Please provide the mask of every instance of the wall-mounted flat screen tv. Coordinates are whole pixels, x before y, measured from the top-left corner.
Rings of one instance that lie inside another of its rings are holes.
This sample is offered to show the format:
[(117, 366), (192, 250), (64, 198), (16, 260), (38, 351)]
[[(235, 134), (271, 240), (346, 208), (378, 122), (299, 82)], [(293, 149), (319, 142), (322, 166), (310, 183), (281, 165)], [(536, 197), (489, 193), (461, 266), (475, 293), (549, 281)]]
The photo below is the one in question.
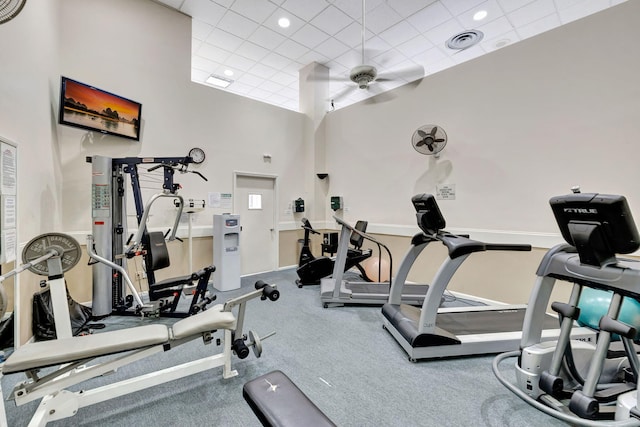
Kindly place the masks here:
[(73, 80), (63, 76), (61, 80), (61, 88), (59, 118), (59, 123), (62, 124), (136, 140), (140, 140), (140, 129), (142, 104), (100, 89), (90, 85)]

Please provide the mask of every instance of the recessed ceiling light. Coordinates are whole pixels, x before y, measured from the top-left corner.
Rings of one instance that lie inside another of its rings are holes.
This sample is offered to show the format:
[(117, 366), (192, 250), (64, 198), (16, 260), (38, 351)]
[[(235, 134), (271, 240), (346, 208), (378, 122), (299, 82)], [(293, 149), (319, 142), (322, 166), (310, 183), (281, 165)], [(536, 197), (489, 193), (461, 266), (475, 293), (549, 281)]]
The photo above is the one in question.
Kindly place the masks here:
[(224, 88), (228, 87), (232, 82), (233, 84), (233, 80), (224, 78), (220, 76), (212, 75), (206, 79), (206, 83), (215, 86), (219, 87)]
[(288, 18), (284, 17), (283, 17), (278, 20), (278, 25), (283, 28), (288, 28), (290, 25), (290, 21)]
[(501, 48), (509, 44), (512, 41), (509, 39), (501, 39), (496, 42), (494, 46), (497, 48)]
[(228, 76), (233, 76), (234, 74), (234, 72), (232, 70), (228, 69), (227, 68), (224, 72), (225, 75)]
[(487, 13), (488, 14), (486, 10), (480, 10), (473, 15), (473, 19), (476, 21), (478, 21), (482, 20), (487, 17)]

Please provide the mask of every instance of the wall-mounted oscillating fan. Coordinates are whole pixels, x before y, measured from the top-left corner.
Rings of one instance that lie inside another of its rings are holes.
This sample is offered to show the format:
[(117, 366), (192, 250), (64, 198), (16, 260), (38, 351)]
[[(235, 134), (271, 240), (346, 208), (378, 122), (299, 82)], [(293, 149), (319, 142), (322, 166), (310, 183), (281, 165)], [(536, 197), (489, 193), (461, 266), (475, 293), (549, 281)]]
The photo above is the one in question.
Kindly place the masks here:
[(12, 19), (19, 14), (27, 0), (2, 0), (0, 3), (0, 24), (7, 22)]
[(411, 140), (413, 148), (419, 153), (427, 155), (434, 155), (437, 159), (440, 153), (447, 143), (447, 134), (442, 127), (435, 125), (424, 125), (417, 129), (414, 133)]

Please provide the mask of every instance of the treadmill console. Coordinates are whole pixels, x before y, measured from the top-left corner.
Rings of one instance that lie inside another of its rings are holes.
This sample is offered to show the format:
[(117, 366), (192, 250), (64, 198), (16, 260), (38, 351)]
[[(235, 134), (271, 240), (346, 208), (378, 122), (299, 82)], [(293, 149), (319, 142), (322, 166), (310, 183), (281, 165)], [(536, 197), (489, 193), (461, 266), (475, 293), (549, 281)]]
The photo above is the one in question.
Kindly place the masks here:
[(433, 235), (445, 228), (446, 224), (445, 220), (439, 208), (433, 195), (425, 193), (412, 197), (412, 202), (416, 211), (417, 224), (424, 233), (428, 235)]
[(640, 237), (625, 196), (590, 193), (576, 193), (568, 195), (554, 197), (549, 201), (563, 238), (571, 245), (577, 248), (581, 263), (596, 266), (602, 266), (615, 260), (615, 254), (625, 254), (633, 252), (640, 248)]

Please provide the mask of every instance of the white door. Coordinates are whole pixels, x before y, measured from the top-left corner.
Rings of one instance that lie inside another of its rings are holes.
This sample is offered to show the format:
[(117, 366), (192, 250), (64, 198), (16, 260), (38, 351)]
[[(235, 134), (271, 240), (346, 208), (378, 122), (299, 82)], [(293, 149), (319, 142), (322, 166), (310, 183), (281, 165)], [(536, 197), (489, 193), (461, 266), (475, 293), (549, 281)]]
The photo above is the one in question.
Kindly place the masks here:
[(277, 266), (277, 236), (275, 212), (276, 200), (275, 177), (247, 175), (236, 173), (236, 179), (234, 203), (235, 210), (240, 216), (241, 231), (240, 236), (241, 269), (242, 275), (246, 275), (275, 270)]

